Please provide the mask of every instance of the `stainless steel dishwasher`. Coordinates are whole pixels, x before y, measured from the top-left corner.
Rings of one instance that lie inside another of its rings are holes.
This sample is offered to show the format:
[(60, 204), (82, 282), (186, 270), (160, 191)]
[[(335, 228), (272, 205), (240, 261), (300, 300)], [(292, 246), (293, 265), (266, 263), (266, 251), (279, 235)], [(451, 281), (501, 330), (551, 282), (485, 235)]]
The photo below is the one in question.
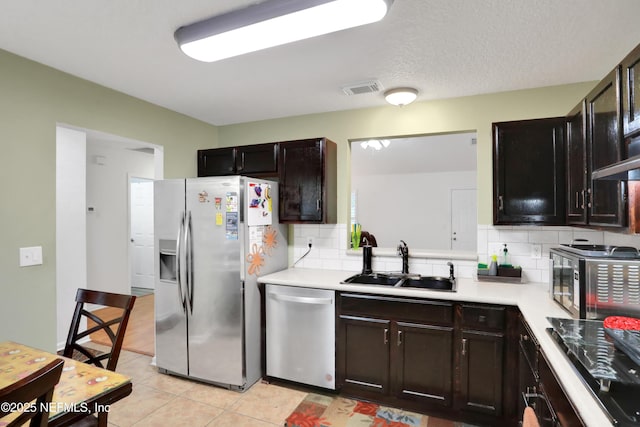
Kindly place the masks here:
[(335, 291), (278, 285), (266, 284), (266, 376), (288, 380), (329, 389), (335, 389)]

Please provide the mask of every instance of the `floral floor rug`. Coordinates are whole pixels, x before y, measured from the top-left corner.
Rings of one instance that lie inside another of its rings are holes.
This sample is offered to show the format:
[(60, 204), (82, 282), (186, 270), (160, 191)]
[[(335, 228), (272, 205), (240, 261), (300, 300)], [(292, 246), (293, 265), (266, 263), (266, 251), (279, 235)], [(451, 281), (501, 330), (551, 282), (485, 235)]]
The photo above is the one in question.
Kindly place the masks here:
[(285, 422), (285, 427), (475, 427), (468, 424), (460, 423), (384, 406), (378, 404), (339, 397), (333, 397), (310, 393), (298, 406)]

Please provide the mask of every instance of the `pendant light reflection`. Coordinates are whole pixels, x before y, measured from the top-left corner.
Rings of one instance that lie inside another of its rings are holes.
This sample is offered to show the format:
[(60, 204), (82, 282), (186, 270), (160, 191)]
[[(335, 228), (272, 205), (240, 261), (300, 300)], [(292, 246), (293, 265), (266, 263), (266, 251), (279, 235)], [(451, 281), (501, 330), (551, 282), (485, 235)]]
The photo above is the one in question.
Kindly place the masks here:
[(377, 151), (381, 150), (383, 148), (387, 148), (390, 144), (390, 140), (381, 140), (374, 139), (370, 140), (362, 141), (360, 144), (363, 149), (371, 148)]

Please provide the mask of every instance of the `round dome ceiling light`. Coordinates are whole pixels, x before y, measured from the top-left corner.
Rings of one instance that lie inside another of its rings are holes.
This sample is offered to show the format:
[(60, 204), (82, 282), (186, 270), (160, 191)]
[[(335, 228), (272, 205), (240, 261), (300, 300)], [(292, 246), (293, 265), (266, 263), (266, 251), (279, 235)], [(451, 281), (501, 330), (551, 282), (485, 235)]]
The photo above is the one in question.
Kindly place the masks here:
[(384, 94), (386, 101), (392, 105), (401, 106), (407, 105), (414, 101), (417, 97), (418, 92), (415, 88), (403, 87), (402, 88), (398, 88), (387, 90)]

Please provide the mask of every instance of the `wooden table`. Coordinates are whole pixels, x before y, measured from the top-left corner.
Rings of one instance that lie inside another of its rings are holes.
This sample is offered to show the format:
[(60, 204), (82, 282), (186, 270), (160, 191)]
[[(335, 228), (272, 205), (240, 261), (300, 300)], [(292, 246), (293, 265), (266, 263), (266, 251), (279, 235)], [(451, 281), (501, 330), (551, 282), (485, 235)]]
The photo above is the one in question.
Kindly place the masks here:
[[(7, 341), (0, 343), (0, 389), (5, 387), (41, 368), (56, 358), (62, 358), (65, 362), (59, 382), (54, 390), (49, 421), (49, 426), (65, 426), (77, 421), (92, 413), (108, 412), (109, 405), (129, 395), (132, 390), (131, 379), (124, 375), (30, 347), (25, 345)], [(11, 418), (11, 414), (0, 420), (0, 427), (4, 426)]]

